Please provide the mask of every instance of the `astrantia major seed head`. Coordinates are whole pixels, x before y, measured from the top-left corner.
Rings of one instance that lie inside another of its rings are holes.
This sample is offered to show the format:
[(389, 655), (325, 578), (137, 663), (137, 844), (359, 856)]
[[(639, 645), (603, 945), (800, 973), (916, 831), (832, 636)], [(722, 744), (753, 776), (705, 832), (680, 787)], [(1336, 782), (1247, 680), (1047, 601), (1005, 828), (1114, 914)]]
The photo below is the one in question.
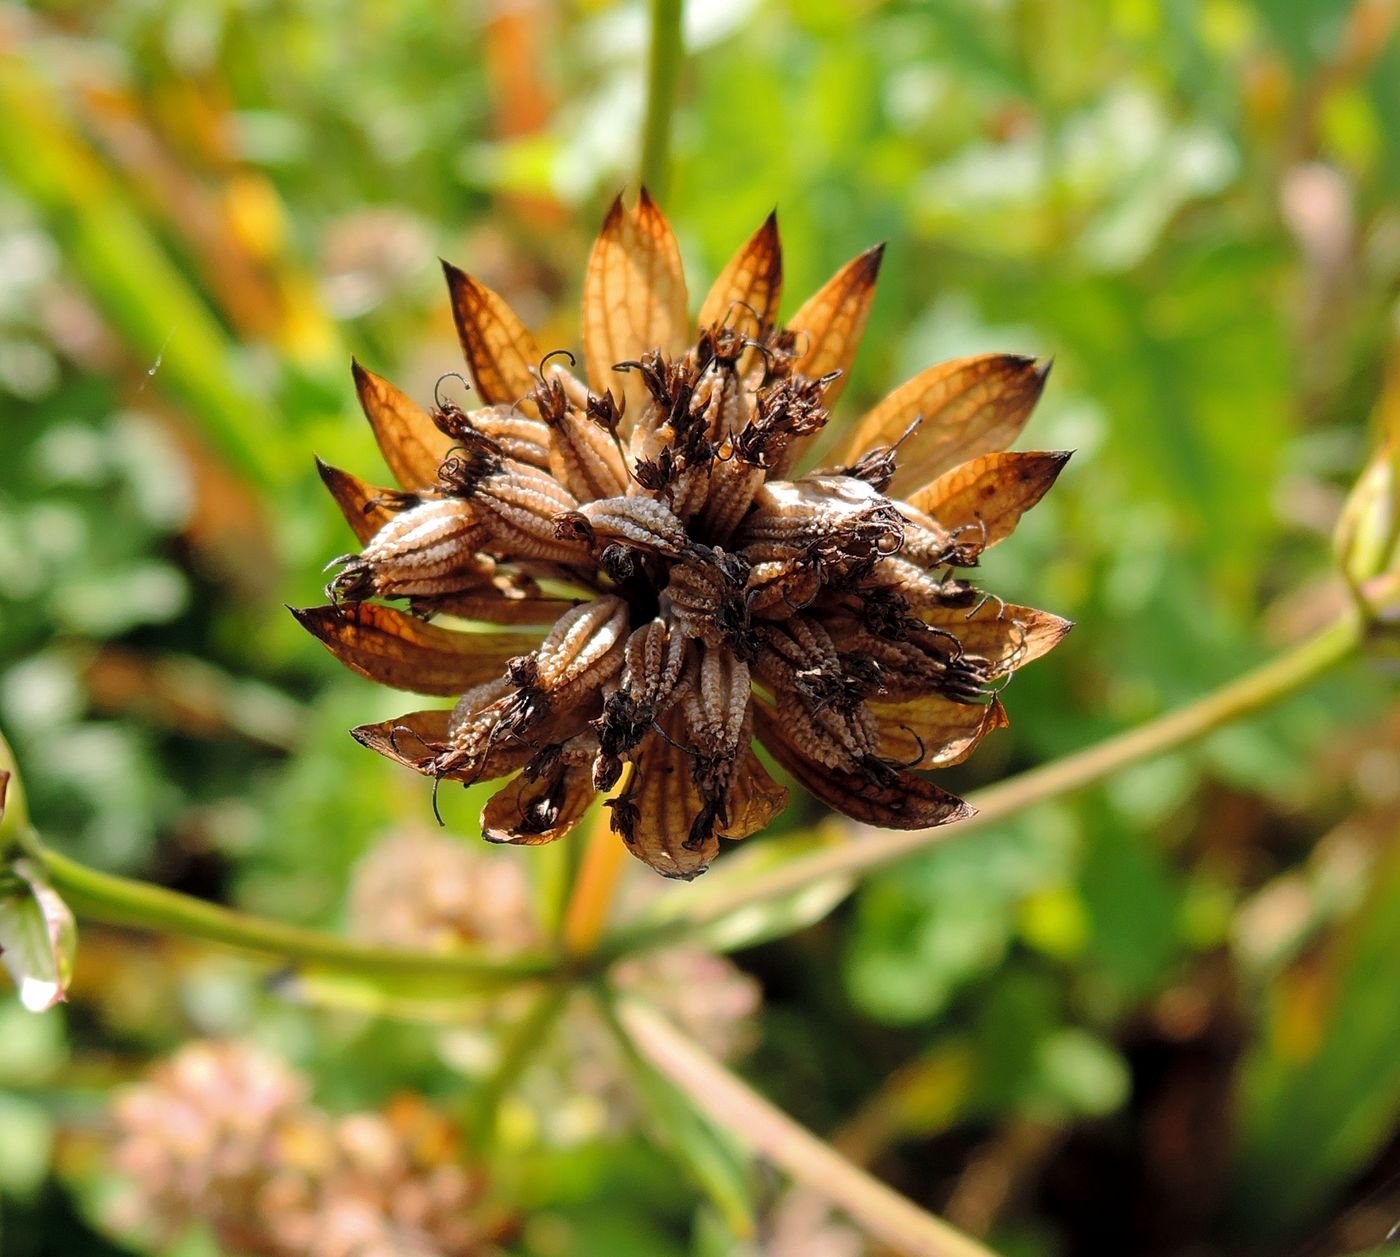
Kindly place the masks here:
[[(668, 223), (644, 190), (634, 210), (614, 202), (589, 260), (583, 299), (584, 376), (541, 348), (499, 295), (449, 265), (446, 274), (478, 409), (438, 402), (431, 413), (356, 364), (358, 396), (400, 490), (379, 490), (324, 464), (322, 475), (364, 548), (335, 562), (327, 606), (296, 613), (339, 659), (371, 679), (412, 692), (455, 697), (456, 705), (354, 730), (360, 742), (440, 782), (510, 778), (484, 808), (483, 833), (491, 841), (531, 845), (560, 839), (606, 790), (614, 829), (633, 852), (663, 875), (690, 879), (707, 868), (722, 838), (741, 839), (773, 821), (788, 799), (752, 749), (756, 737), (796, 780), (831, 808), (873, 825), (918, 829), (958, 819), (971, 809), (917, 771), (958, 763), (1007, 718), (996, 694), (1012, 671), (1056, 645), (1069, 622), (977, 591), (955, 571), (973, 566), (1054, 483), (1067, 454), (1007, 452), (1039, 396), (1047, 368), (1028, 357), (993, 353), (936, 365), (893, 392), (853, 426), (830, 469), (805, 468), (813, 440), (826, 425), (865, 326), (883, 250), (871, 249), (848, 264), (784, 323), (777, 318), (783, 268), (775, 215), (740, 250), (706, 295), (692, 336), (678, 251)], [(490, 632), (436, 623), (444, 615), (509, 627)]]

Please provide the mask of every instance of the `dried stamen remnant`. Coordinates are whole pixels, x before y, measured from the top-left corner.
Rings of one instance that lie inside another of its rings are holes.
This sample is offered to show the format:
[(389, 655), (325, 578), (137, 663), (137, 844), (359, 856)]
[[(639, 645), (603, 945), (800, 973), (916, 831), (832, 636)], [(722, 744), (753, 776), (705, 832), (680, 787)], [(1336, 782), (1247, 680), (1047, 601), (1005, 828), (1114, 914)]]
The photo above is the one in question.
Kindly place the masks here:
[[(1011, 670), (1053, 646), (1069, 625), (1055, 616), (1005, 604), (954, 575), (1003, 538), (1056, 478), (1066, 455), (1001, 452), (1025, 421), (1045, 374), (1032, 360), (994, 354), (937, 367), (887, 398), (861, 423), (835, 469), (798, 474), (799, 460), (828, 420), (866, 319), (881, 256), (877, 248), (850, 262), (784, 326), (776, 317), (782, 270), (776, 219), (770, 218), (715, 281), (689, 347), (683, 344), (685, 288), (673, 235), (645, 194), (636, 209), (611, 208), (585, 282), (586, 379), (540, 348), (497, 294), (448, 267), (458, 331), (483, 405), (469, 410), (442, 399), (424, 412), (386, 382), (357, 368), (357, 387), (403, 492), (376, 491), (332, 467), (321, 472), (365, 548), (344, 558), (327, 591), (335, 604), (404, 597), (419, 616), (448, 612), (506, 624), (551, 624), (535, 634), (479, 635), (480, 669), (467, 668), (445, 642), (456, 634), (385, 608), (301, 613), (305, 622), (349, 663), (368, 675), (414, 684), (434, 694), (466, 689), (452, 714), (425, 712), (355, 732), (367, 744), (433, 778), (469, 781), (516, 773), (487, 805), (482, 824), (490, 841), (537, 845), (567, 833), (598, 791), (619, 790), (608, 802), (613, 828), (634, 853), (667, 876), (691, 878), (708, 866), (722, 837), (743, 837), (772, 820), (787, 800), (751, 750), (754, 735), (822, 801), (872, 823), (913, 828), (958, 818), (965, 806), (909, 770), (956, 763), (1006, 718), (995, 693)], [(366, 626), (342, 618), (374, 609), (385, 614)]]

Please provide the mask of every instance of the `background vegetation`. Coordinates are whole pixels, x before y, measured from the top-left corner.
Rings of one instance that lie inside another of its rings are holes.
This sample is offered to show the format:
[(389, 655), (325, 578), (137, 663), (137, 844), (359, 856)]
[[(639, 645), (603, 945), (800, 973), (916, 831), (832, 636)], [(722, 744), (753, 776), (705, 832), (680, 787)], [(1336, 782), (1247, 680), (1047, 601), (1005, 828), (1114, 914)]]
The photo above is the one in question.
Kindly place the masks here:
[[(348, 546), (311, 454), (369, 473), (378, 463), (350, 387), (351, 353), (422, 400), (459, 361), (436, 257), (450, 258), (509, 296), (544, 345), (576, 348), (577, 282), (604, 206), (635, 173), (647, 26), (639, 4), (76, 1), (0, 12), (0, 718), (23, 770), (30, 814), (53, 846), (78, 859), (291, 923), (346, 929), (355, 862), (381, 842), (432, 828), (426, 784), (356, 746), (344, 730), (406, 706), (340, 668), (282, 609), (318, 600), (320, 563)], [(994, 589), (1079, 622), (1065, 646), (1018, 677), (1005, 699), (1013, 722), (945, 783), (966, 790), (1081, 748), (1214, 688), (1332, 617), (1345, 602), (1327, 535), (1400, 385), (1396, 303), (1400, 256), (1400, 49), (1391, 0), (872, 3), (696, 0), (688, 19), (667, 207), (697, 290), (776, 203), (792, 299), (872, 242), (890, 241), (879, 294), (846, 402), (850, 412), (934, 360), (989, 349), (1056, 355), (1055, 371), (1023, 446), (1078, 450), (1054, 492), (986, 562)], [(763, 1093), (887, 1182), (1007, 1255), (1372, 1252), (1400, 1216), (1400, 733), (1390, 669), (1357, 662), (1254, 719), (878, 874), (803, 931), (734, 952), (763, 997), (737, 1068)], [(502, 1002), (450, 1010), (436, 1027), (375, 991), (268, 975), (267, 965), (170, 938), (87, 927), (69, 1006), (36, 1018), (0, 1000), (0, 1249), (5, 1255), (218, 1252), (199, 1225), (168, 1242), (114, 1219), (107, 1100), (182, 1041), (210, 1036), (260, 1042), (299, 1069), (328, 1113), (378, 1109), (408, 1091), (472, 1129)], [(606, 1054), (572, 1027), (499, 1095), (489, 1160), (512, 1254), (774, 1253), (792, 1202), (776, 1177), (746, 1172), (744, 1202), (728, 1210), (658, 1102), (631, 1117), (575, 1069)], [(538, 922), (553, 921), (571, 855), (551, 849), (493, 856), (530, 869)], [(730, 973), (670, 985), (703, 1026), (745, 1019), (705, 1003)], [(831, 822), (798, 798), (778, 828), (798, 847), (827, 841)], [(480, 794), (443, 791), (449, 834), (473, 845)], [(885, 1251), (829, 1226), (792, 1253)], [(659, 1118), (674, 1160), (648, 1152)], [(639, 865), (622, 899), (653, 890)]]

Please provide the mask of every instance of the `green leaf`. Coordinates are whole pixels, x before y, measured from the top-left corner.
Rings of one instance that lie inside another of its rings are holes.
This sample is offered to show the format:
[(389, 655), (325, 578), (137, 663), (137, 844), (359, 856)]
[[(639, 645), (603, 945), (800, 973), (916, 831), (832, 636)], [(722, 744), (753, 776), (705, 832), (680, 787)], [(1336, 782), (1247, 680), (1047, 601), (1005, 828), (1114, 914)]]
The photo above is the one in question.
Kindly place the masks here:
[(19, 991), (21, 1003), (30, 1011), (41, 1012), (64, 1000), (71, 979), (73, 958), (76, 947), (76, 929), (72, 913), (30, 860), (20, 859), (0, 873), (0, 954)]
[(4, 1130), (4, 1138), (0, 1140), (0, 1188), (10, 1195), (25, 1199), (33, 1196), (40, 1188), (48, 1172), (53, 1139), (53, 1122), (41, 1105), (29, 1099), (0, 1093), (0, 1130)]

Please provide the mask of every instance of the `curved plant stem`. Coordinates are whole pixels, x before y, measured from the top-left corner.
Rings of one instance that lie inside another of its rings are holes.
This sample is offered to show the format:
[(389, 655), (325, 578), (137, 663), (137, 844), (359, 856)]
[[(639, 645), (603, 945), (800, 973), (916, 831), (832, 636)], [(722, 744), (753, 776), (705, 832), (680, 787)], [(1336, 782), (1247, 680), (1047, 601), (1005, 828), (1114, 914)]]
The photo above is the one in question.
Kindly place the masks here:
[(678, 79), (683, 55), (682, 22), (683, 0), (650, 0), (651, 31), (647, 73), (646, 100), (639, 169), (640, 181), (657, 200), (664, 200), (668, 190), (670, 170), (671, 127)]
[(1305, 687), (1355, 651), (1363, 638), (1363, 622), (1350, 614), (1290, 650), (1209, 695), (1153, 721), (971, 796), (978, 812), (965, 821), (947, 827), (913, 831), (890, 831), (856, 827), (856, 839), (799, 859), (736, 887), (725, 886), (722, 873), (696, 894), (688, 908), (662, 923), (625, 929), (608, 942), (607, 949), (613, 955), (675, 940), (699, 931), (747, 906), (790, 895), (832, 878), (864, 876), (915, 855), (946, 840), (961, 838), (1035, 805), (1102, 781), (1121, 769), (1190, 744)]
[(91, 920), (177, 934), (357, 977), (429, 981), (440, 994), (454, 988), (471, 990), (508, 985), (559, 971), (560, 958), (549, 954), (518, 954), (501, 960), (456, 952), (440, 954), (380, 948), (314, 930), (273, 922), (211, 904), (165, 888), (91, 869), (43, 846), (31, 836), (26, 844), (43, 866), (51, 883), (76, 913)]
[(849, 1215), (862, 1229), (897, 1252), (912, 1257), (995, 1257), (992, 1251), (909, 1201), (853, 1164), (769, 1102), (689, 1040), (653, 1009), (633, 999), (617, 1002), (617, 1018), (640, 1054), (688, 1096), (697, 1109), (738, 1136), (745, 1144), (783, 1169), (796, 1181), (816, 1191)]

